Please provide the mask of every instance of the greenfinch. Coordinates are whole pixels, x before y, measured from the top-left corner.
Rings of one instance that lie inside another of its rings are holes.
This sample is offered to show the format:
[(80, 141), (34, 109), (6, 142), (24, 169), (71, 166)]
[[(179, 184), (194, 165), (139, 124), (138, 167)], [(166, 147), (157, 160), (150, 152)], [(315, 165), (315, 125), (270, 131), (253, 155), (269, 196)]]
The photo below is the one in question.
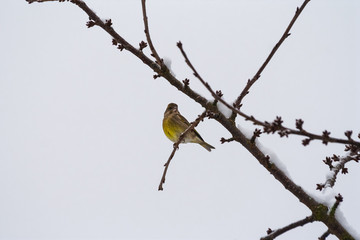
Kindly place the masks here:
[[(169, 103), (164, 114), (163, 124), (162, 124), (165, 135), (173, 142), (177, 142), (180, 136), (191, 124), (182, 116), (178, 110), (178, 106), (174, 103)], [(198, 132), (194, 129), (187, 133), (182, 142), (185, 143), (198, 143), (207, 150), (210, 151), (215, 148), (209, 144), (205, 142)]]

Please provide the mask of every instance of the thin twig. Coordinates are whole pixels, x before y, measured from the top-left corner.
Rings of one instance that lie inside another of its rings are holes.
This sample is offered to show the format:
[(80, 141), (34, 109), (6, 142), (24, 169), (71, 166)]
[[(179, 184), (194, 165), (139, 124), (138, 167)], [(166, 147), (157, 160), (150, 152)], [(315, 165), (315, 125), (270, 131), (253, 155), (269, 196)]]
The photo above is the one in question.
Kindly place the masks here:
[(144, 30), (147, 40), (148, 43), (151, 51), (157, 62), (162, 69), (165, 65), (163, 63), (163, 62), (159, 56), (152, 42), (150, 35), (150, 33), (148, 25), (148, 19), (146, 11), (146, 0), (142, 0), (142, 6), (143, 18), (145, 30)]
[(330, 234), (329, 228), (328, 230), (321, 235), (318, 239), (319, 240), (325, 240)]
[(260, 78), (261, 74), (268, 64), (274, 55), (281, 45), (290, 34), (290, 31), (295, 22), (298, 18), (303, 10), (310, 0), (305, 0), (301, 6), (301, 8), (297, 7), (295, 14), (280, 39), (273, 48), (263, 64), (261, 66), (251, 80), (249, 79), (245, 87), (237, 99), (234, 104), (236, 108), (240, 108), (243, 98), (248, 94), (249, 90), (254, 83)]
[(192, 64), (183, 48), (183, 44), (179, 41), (177, 44), (177, 46), (180, 50), (187, 64), (192, 70), (195, 77), (199, 79), (201, 83), (202, 83), (215, 99), (216, 100), (220, 101), (222, 103), (230, 109), (234, 111), (241, 116), (245, 118), (249, 118), (249, 116), (236, 109), (224, 100), (218, 95), (216, 93), (207, 82), (206, 83), (203, 79)]
[(265, 237), (263, 237), (259, 240), (270, 240), (274, 239), (280, 235), (292, 229), (306, 225), (306, 224), (314, 222), (315, 220), (313, 216), (307, 216), (307, 217), (303, 219), (288, 225), (282, 228), (278, 229), (274, 231), (273, 231)]
[(40, 2), (38, 3), (42, 2), (55, 1), (60, 1), (58, 0), (25, 0), (30, 4), (34, 2)]
[(332, 169), (333, 173), (332, 177), (326, 180), (325, 185), (325, 187), (330, 187), (332, 188), (335, 184), (337, 177), (337, 176), (340, 172), (345, 166), (345, 164), (353, 160), (354, 159), (350, 156), (347, 156), (343, 158), (342, 157), (339, 163)]
[(254, 125), (259, 125), (264, 128), (264, 132), (268, 134), (278, 132), (281, 137), (285, 136), (292, 135), (304, 136), (308, 138), (307, 141), (303, 142), (304, 147), (312, 140), (321, 140), (326, 146), (328, 142), (329, 143), (336, 143), (354, 145), (360, 148), (360, 142), (352, 139), (343, 139), (330, 137), (330, 132), (325, 130), (321, 135), (312, 133), (305, 130), (297, 124), (300, 122), (304, 122), (300, 119), (296, 120), (296, 125), (298, 130), (283, 126), (282, 123), (281, 117), (277, 117), (272, 123), (266, 122), (268, 121), (263, 122), (259, 120), (252, 116), (246, 116), (245, 120), (253, 122)]
[(208, 111), (204, 111), (194, 122), (190, 124), (188, 128), (181, 134), (177, 142), (173, 144), (173, 149), (167, 161), (164, 165), (165, 168), (164, 169), (162, 177), (159, 185), (158, 190), (161, 191), (163, 190), (163, 184), (165, 183), (166, 175), (167, 171), (171, 161), (175, 154), (175, 153), (179, 147), (179, 145), (183, 140), (187, 134), (195, 128), (199, 123), (199, 122), (203, 120), (206, 115), (206, 112)]
[(177, 44), (177, 46), (180, 50), (188, 66), (192, 69), (194, 76), (200, 80), (200, 81), (207, 89), (216, 100), (218, 97), (218, 96), (215, 91), (211, 88), (209, 84), (203, 80), (203, 79), (192, 64), (187, 56), (187, 55), (182, 46), (182, 42), (181, 44), (180, 40)]
[(341, 157), (334, 154), (332, 157), (326, 157), (326, 159), (322, 161), (327, 165), (328, 165), (332, 173), (332, 175), (326, 179), (325, 183), (321, 184), (317, 184), (317, 188), (316, 189), (321, 191), (326, 188), (330, 187), (331, 188), (335, 185), (337, 178), (337, 177), (340, 172), (344, 174), (348, 174), (348, 168), (345, 167), (346, 164), (351, 161), (359, 162), (360, 160), (360, 148), (353, 147), (354, 152), (350, 152), (349, 156)]
[(343, 203), (343, 198), (341, 194), (337, 194), (339, 195), (335, 196), (336, 201), (335, 202), (333, 206), (331, 208), (329, 214), (330, 217), (335, 217), (335, 213), (339, 206), (342, 201)]

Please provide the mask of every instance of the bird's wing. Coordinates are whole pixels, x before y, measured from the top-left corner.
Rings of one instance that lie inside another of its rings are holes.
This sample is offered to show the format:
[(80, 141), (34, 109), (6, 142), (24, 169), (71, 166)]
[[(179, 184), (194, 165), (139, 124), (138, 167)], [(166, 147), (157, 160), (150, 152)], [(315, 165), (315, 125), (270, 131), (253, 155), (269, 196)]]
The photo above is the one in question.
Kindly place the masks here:
[[(188, 122), (186, 118), (179, 114), (177, 115), (179, 116), (182, 123), (185, 123), (183, 124), (187, 126), (186, 127), (185, 129), (189, 127), (190, 123)], [(204, 141), (203, 139), (198, 132), (194, 129), (193, 130), (193, 131), (197, 137), (203, 141)]]

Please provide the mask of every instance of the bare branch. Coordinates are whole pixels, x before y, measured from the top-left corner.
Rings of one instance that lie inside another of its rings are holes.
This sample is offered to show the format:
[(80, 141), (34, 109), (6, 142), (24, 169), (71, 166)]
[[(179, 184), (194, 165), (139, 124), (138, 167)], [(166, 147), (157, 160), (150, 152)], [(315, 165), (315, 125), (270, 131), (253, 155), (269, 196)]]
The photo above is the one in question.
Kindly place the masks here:
[(183, 140), (187, 134), (195, 128), (199, 123), (199, 122), (203, 120), (206, 115), (207, 110), (206, 112), (205, 110), (195, 121), (191, 123), (187, 129), (181, 134), (178, 140), (173, 146), (173, 150), (170, 155), (167, 161), (164, 165), (165, 166), (161, 180), (159, 185), (158, 190), (161, 191), (163, 190), (163, 184), (165, 183), (166, 175), (169, 165), (171, 161), (174, 156), (177, 149), (179, 149), (179, 145)]
[(270, 228), (268, 231), (269, 234), (265, 237), (263, 237), (259, 240), (270, 240), (274, 239), (280, 235), (286, 232), (295, 228), (303, 226), (309, 223), (311, 223), (315, 221), (315, 218), (312, 216), (307, 216), (307, 217), (303, 219), (296, 222), (290, 224), (282, 228), (272, 231)]
[(343, 198), (341, 194), (337, 194), (339, 195), (335, 196), (336, 201), (335, 202), (331, 209), (330, 210), (329, 216), (332, 217), (336, 216), (335, 215), (335, 213), (340, 204), (343, 200)]
[[(335, 198), (336, 200), (330, 211), (329, 216), (333, 218), (334, 218), (335, 214), (335, 212), (340, 204), (343, 200), (343, 196), (342, 198), (341, 194), (338, 194)], [(317, 239), (321, 240), (325, 240), (331, 233), (329, 229)]]
[(30, 4), (34, 2), (40, 2), (38, 3), (44, 2), (53, 1), (57, 1), (61, 2), (61, 0), (25, 0)]
[(332, 176), (328, 178), (324, 184), (317, 184), (317, 190), (323, 190), (323, 189), (328, 187), (332, 188), (335, 185), (337, 177), (339, 173), (347, 174), (348, 170), (345, 166), (348, 162), (352, 161), (359, 162), (360, 160), (360, 147), (359, 149), (358, 147), (357, 152), (351, 152), (348, 156), (342, 157), (340, 157), (334, 154), (332, 157), (326, 157), (326, 159), (322, 161), (327, 165), (328, 165), (330, 169), (332, 172)]
[(221, 99), (220, 94), (218, 94), (212, 89), (208, 83), (203, 80), (203, 79), (192, 64), (187, 56), (186, 52), (184, 51), (182, 43), (179, 41), (177, 44), (177, 45), (181, 52), (187, 64), (192, 70), (195, 77), (199, 79), (202, 84), (204, 85), (214, 98), (218, 100)]
[(287, 27), (285, 31), (266, 59), (259, 69), (250, 81), (249, 79), (245, 87), (237, 99), (234, 104), (236, 108), (240, 108), (242, 100), (248, 93), (252, 85), (260, 78), (261, 74), (268, 64), (274, 55), (281, 45), (290, 34), (290, 31), (295, 22), (298, 18), (303, 10), (310, 0), (305, 0), (301, 6), (300, 8), (297, 8), (294, 16)]
[(152, 42), (150, 35), (150, 33), (148, 25), (148, 19), (146, 11), (146, 0), (142, 0), (142, 6), (143, 18), (145, 30), (144, 30), (147, 40), (148, 43), (151, 51), (157, 62), (162, 69), (165, 65), (164, 65), (162, 60), (159, 56)]
[(234, 138), (232, 138), (226, 139), (222, 137), (220, 140), (221, 144), (224, 144), (226, 142), (230, 142), (234, 141)]
[(261, 130), (256, 128), (253, 133), (253, 135), (251, 139), (249, 140), (253, 143), (255, 143), (256, 138), (260, 137), (261, 133), (262, 134)]
[(321, 235), (318, 239), (321, 240), (325, 240), (330, 234), (329, 228), (326, 232), (323, 232), (325, 233)]
[(330, 132), (324, 130), (322, 134), (317, 134), (311, 133), (303, 129), (303, 120), (299, 119), (296, 120), (296, 127), (298, 130), (283, 126), (282, 123), (281, 117), (277, 117), (272, 123), (267, 122), (263, 122), (259, 120), (252, 116), (245, 118), (245, 119), (252, 122), (255, 125), (259, 125), (264, 127), (264, 133), (270, 134), (271, 133), (278, 133), (282, 137), (290, 135), (294, 135), (305, 136), (308, 140), (302, 143), (305, 147), (307, 145), (313, 140), (320, 140), (326, 145), (329, 143), (334, 143), (347, 144), (356, 146), (360, 147), (360, 142), (356, 141), (352, 139), (343, 139), (330, 137)]

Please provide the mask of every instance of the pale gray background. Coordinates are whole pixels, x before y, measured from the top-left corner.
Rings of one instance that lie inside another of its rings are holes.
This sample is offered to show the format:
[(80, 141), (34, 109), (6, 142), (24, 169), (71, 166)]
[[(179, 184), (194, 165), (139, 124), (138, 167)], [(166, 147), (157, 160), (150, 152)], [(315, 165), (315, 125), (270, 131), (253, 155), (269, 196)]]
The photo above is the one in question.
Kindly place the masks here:
[[(311, 214), (309, 210), (288, 192), (239, 144), (232, 143), (221, 145), (219, 139), (230, 135), (216, 122), (210, 119), (203, 122), (197, 128), (205, 140), (217, 148), (211, 154), (196, 144), (182, 145), (171, 163), (163, 193), (157, 191), (164, 164), (172, 149), (172, 144), (163, 134), (161, 124), (164, 110), (169, 102), (177, 102), (182, 114), (192, 121), (203, 111), (201, 107), (161, 79), (152, 80), (153, 72), (129, 53), (116, 50), (107, 34), (97, 27), (87, 29), (85, 25), (88, 18), (79, 8), (70, 3), (48, 3), (28, 5), (25, 1), (4, 0), (0, 11), (0, 239), (249, 239), (259, 239), (269, 227), (276, 229)], [(334, 136), (343, 137), (343, 131), (353, 129), (356, 136), (360, 130), (359, 96), (360, 36), (360, 1), (312, 0), (292, 30), (291, 34), (245, 99), (243, 110), (263, 120), (272, 121), (277, 114), (283, 116), (286, 125), (294, 127), (295, 118), (304, 118), (306, 129), (319, 133), (326, 129)], [(215, 89), (222, 89), (226, 100), (236, 99), (248, 79), (253, 76), (283, 32), (301, 1), (252, 1), (192, 1), (148, 0), (148, 12), (153, 41), (160, 55), (172, 59), (172, 68), (179, 79), (191, 78), (190, 86), (211, 100), (210, 95), (192, 75), (176, 46), (176, 42), (181, 40), (187, 53), (202, 76)], [(328, 169), (321, 161), (332, 153), (343, 154), (343, 145), (331, 144), (327, 147), (316, 141), (306, 148), (301, 145), (302, 138), (292, 136), (288, 139), (280, 139), (276, 136), (262, 136), (261, 143), (277, 155), (286, 167), (292, 179), (315, 196), (333, 201), (334, 194), (341, 193), (345, 199), (340, 209), (353, 229), (360, 233), (359, 200), (359, 164), (349, 163), (349, 174), (340, 176), (336, 188), (323, 194), (315, 190), (315, 184), (324, 182)], [(114, 1), (94, 1), (86, 1), (102, 18), (111, 18), (117, 31), (136, 47), (144, 37), (140, 0)], [(317, 239), (326, 229), (323, 224), (314, 223), (290, 232), (277, 239)], [(252, 132), (254, 126), (239, 119), (238, 124)]]

